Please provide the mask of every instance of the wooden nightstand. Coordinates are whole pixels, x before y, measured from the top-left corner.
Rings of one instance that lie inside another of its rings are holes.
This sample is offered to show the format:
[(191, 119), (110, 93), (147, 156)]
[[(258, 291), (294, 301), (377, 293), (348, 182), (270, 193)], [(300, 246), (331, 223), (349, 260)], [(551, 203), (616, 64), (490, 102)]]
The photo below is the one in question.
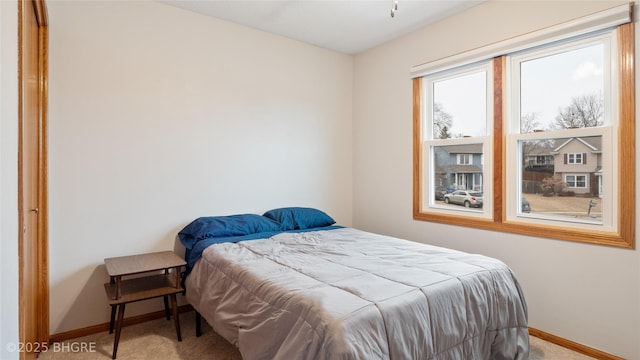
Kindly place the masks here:
[[(125, 305), (129, 303), (163, 296), (167, 319), (170, 319), (168, 301), (169, 297), (171, 301), (171, 306), (174, 318), (178, 341), (181, 341), (181, 336), (177, 304), (176, 294), (184, 291), (181, 282), (180, 269), (187, 264), (184, 260), (171, 251), (160, 252), (104, 259), (110, 282), (104, 284), (109, 303), (111, 307), (110, 334), (113, 332), (114, 320), (116, 327), (112, 359), (116, 359), (117, 350), (124, 316)], [(121, 279), (127, 276), (148, 273), (152, 273), (127, 279)], [(117, 321), (115, 318), (116, 310), (118, 310)]]

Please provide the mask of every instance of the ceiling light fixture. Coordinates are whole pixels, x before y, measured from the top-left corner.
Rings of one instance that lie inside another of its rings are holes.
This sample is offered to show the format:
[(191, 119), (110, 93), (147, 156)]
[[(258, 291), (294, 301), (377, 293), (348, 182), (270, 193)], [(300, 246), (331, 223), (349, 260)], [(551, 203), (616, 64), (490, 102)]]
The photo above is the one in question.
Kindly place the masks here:
[(392, 4), (391, 11), (390, 13), (392, 18), (394, 17), (396, 12), (397, 12), (398, 8), (398, 0), (392, 0)]

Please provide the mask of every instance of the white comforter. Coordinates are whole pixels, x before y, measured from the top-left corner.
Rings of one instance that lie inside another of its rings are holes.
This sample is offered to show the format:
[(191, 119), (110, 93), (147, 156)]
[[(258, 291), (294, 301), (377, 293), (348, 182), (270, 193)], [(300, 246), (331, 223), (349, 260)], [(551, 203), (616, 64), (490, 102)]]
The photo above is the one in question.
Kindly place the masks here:
[(512, 271), (503, 263), (495, 259), (422, 244), (347, 228), (333, 230), (299, 233), (284, 233), (265, 239), (213, 245), (207, 248), (186, 280), (188, 300), (212, 326), (216, 332), (238, 347), (244, 359), (527, 359), (529, 346), (526, 303), (519, 285)]

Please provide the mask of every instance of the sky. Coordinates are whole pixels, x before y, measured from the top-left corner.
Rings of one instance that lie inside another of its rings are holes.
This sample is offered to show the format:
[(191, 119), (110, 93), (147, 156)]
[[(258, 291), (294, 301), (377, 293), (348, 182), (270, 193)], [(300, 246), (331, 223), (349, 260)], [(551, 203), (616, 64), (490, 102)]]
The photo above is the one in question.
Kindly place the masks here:
[(535, 112), (539, 121), (546, 127), (554, 121), (559, 108), (566, 107), (570, 102), (572, 97), (587, 95), (594, 93), (603, 93), (603, 58), (604, 48), (602, 44), (559, 54), (548, 57), (533, 60), (523, 63), (521, 68), (522, 94), (521, 114)]
[(452, 134), (461, 134), (465, 136), (486, 136), (486, 116), (487, 102), (486, 98), (487, 94), (486, 84), (488, 80), (486, 71), (476, 71), (476, 72), (441, 81), (434, 82), (434, 102), (442, 104), (444, 111), (452, 115), (453, 121), (453, 125), (449, 132)]
[[(542, 123), (542, 129), (547, 128), (553, 123), (561, 108), (566, 107), (573, 97), (603, 92), (604, 84), (604, 45), (599, 44), (536, 58), (521, 63), (521, 91), (522, 95), (521, 114), (536, 113), (536, 119)], [(434, 102), (442, 104), (444, 111), (453, 116), (453, 125), (450, 133), (468, 136), (486, 136), (486, 84), (489, 80), (485, 71), (477, 71), (453, 78), (433, 82)]]

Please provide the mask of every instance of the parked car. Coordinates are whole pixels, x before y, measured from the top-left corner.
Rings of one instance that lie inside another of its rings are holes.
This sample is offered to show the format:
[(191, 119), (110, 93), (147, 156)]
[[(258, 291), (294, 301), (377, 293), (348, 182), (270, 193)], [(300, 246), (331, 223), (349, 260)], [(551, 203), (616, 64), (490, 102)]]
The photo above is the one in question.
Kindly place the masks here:
[(483, 193), (479, 192), (463, 190), (457, 190), (453, 192), (444, 195), (444, 202), (448, 204), (450, 203), (462, 205), (466, 207), (483, 207)]
[(531, 212), (531, 208), (530, 203), (526, 198), (522, 197), (521, 200), (521, 212), (524, 213), (529, 213)]
[(435, 191), (435, 200), (444, 200), (444, 195), (447, 194), (447, 190), (444, 188), (437, 188)]

